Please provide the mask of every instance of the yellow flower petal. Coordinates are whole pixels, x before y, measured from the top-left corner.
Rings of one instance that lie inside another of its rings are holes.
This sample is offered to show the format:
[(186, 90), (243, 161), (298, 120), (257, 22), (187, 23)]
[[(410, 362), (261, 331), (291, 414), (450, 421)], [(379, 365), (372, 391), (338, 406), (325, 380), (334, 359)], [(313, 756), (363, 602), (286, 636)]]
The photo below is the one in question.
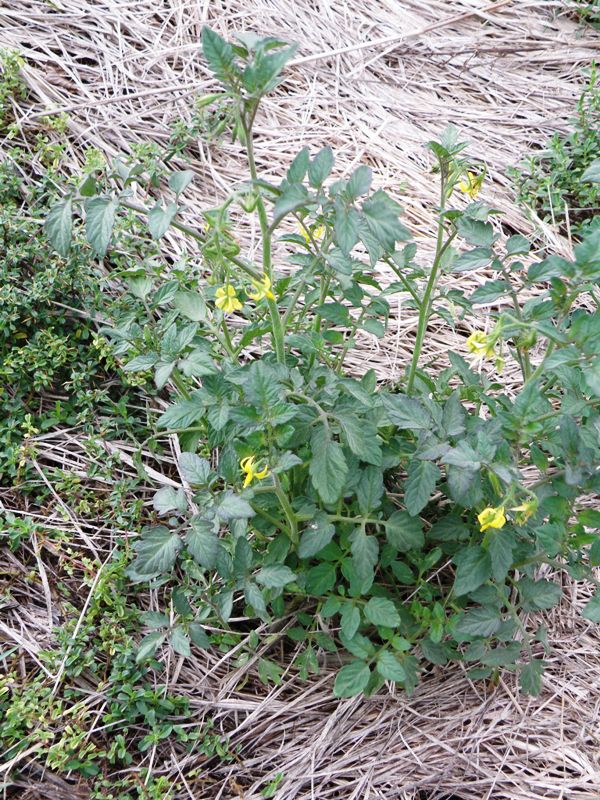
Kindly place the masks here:
[(483, 532), (489, 528), (501, 529), (506, 523), (505, 510), (503, 506), (498, 507), (486, 507), (477, 517), (480, 527), (481, 532)]
[(255, 301), (259, 301), (265, 298), (275, 300), (275, 296), (271, 290), (271, 282), (268, 276), (264, 275), (260, 280), (252, 280), (251, 282), (256, 292), (248, 292), (248, 296)]
[(215, 296), (215, 305), (226, 314), (242, 309), (243, 305), (237, 297), (236, 290), (232, 285), (228, 284), (224, 286), (216, 289)]
[(494, 358), (496, 355), (494, 348), (495, 343), (492, 338), (481, 331), (475, 331), (467, 338), (466, 343), (467, 349), (481, 358)]
[(245, 489), (254, 479), (261, 480), (268, 476), (270, 472), (267, 464), (259, 471), (255, 456), (248, 456), (240, 460), (240, 466), (245, 475), (243, 486)]

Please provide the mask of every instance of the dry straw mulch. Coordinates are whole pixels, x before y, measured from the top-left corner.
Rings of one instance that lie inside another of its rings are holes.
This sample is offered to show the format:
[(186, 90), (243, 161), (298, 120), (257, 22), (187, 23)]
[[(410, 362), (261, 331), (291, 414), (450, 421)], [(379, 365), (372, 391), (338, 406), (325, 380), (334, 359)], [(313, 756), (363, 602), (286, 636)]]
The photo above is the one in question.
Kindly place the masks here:
[[(600, 38), (571, 19), (567, 3), (550, 0), (334, 0), (189, 0), (5, 0), (0, 10), (0, 46), (21, 50), (28, 63), (24, 74), (31, 90), (30, 104), (20, 110), (24, 130), (35, 132), (48, 111), (68, 111), (71, 167), (78, 170), (86, 147), (95, 146), (109, 156), (128, 151), (132, 143), (148, 140), (165, 143), (173, 120), (189, 117), (191, 100), (213, 87), (198, 46), (202, 24), (209, 23), (226, 36), (247, 28), (299, 42), (299, 50), (282, 86), (266, 101), (257, 126), (257, 157), (265, 177), (276, 181), (300, 146), (332, 144), (337, 154), (337, 174), (345, 175), (360, 162), (372, 165), (378, 183), (402, 199), (407, 221), (425, 255), (430, 250), (437, 188), (423, 144), (452, 120), (471, 143), (469, 153), (486, 164), (490, 178), (481, 196), (503, 212), (503, 232), (532, 234), (537, 247), (568, 254), (570, 242), (516, 208), (506, 169), (557, 131), (566, 130), (583, 80), (582, 70), (600, 53)], [(600, 797), (600, 735), (598, 726), (600, 659), (598, 631), (577, 615), (585, 590), (567, 584), (562, 607), (546, 616), (553, 648), (541, 698), (523, 698), (510, 674), (495, 688), (470, 681), (461, 666), (430, 671), (412, 698), (386, 689), (370, 700), (333, 701), (328, 656), (322, 674), (305, 685), (297, 678), (281, 639), (266, 644), (263, 653), (289, 667), (283, 686), (267, 689), (257, 680), (254, 661), (236, 670), (235, 655), (204, 654), (192, 661), (169, 660), (166, 678), (172, 690), (188, 694), (198, 722), (212, 718), (240, 750), (236, 761), (202, 771), (202, 761), (166, 747), (152, 753), (154, 771), (181, 782), (180, 798), (259, 798), (264, 784), (282, 771), (285, 775), (275, 796), (281, 800), (456, 797), (466, 800), (559, 798), (589, 800)], [(244, 174), (238, 144), (225, 143), (218, 149), (198, 143), (187, 152), (197, 176), (189, 195), (191, 223)], [(399, 377), (409, 353), (415, 323), (399, 299), (385, 340), (364, 337), (353, 367), (374, 366), (382, 379)], [(31, 658), (51, 641), (52, 602), (41, 583), (39, 597), (23, 595), (23, 606), (9, 610), (2, 622), (2, 636), (16, 642)], [(90, 461), (76, 431), (44, 437), (44, 463), (86, 475)], [(104, 530), (100, 522), (67, 516), (58, 505), (45, 522), (66, 529), (105, 559), (118, 532)], [(59, 777), (47, 775), (32, 755), (30, 787), (22, 786), (19, 797), (78, 797)], [(454, 333), (433, 328), (429, 346), (432, 359), (442, 355)], [(186, 244), (174, 236), (166, 243), (174, 255), (185, 251)], [(256, 244), (256, 231), (247, 231), (249, 248)], [(473, 285), (485, 279), (476, 274), (468, 279)], [(0, 154), (11, 144), (0, 140)]]

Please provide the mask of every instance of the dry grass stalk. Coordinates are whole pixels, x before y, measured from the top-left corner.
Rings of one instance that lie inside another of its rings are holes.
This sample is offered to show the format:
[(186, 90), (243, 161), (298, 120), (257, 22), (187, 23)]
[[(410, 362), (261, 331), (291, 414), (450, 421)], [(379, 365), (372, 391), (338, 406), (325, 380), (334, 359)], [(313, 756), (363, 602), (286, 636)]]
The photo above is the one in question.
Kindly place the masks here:
[[(537, 247), (568, 254), (571, 244), (550, 228), (533, 224), (515, 204), (505, 169), (556, 131), (565, 131), (583, 80), (582, 69), (599, 53), (600, 37), (575, 25), (561, 0), (538, 0), (488, 3), (483, 0), (381, 0), (377, 2), (261, 0), (160, 4), (150, 0), (117, 4), (94, 0), (6, 0), (0, 11), (0, 46), (18, 49), (28, 61), (25, 76), (34, 102), (19, 110), (23, 126), (35, 132), (47, 112), (69, 112), (70, 169), (80, 168), (85, 147), (94, 146), (110, 157), (148, 139), (164, 144), (174, 119), (188, 118), (191, 98), (213, 87), (197, 45), (205, 22), (228, 36), (241, 28), (265, 32), (300, 43), (298, 55), (279, 90), (266, 101), (258, 126), (257, 157), (266, 177), (276, 180), (302, 144), (316, 149), (329, 142), (338, 155), (336, 170), (343, 176), (360, 162), (372, 165), (378, 184), (404, 199), (407, 220), (425, 256), (430, 250), (437, 189), (423, 145), (452, 120), (471, 142), (470, 154), (486, 163), (490, 178), (482, 198), (502, 211), (503, 232), (533, 234)], [(189, 695), (197, 722), (212, 718), (239, 749), (239, 760), (229, 765), (212, 762), (202, 770), (202, 758), (167, 748), (154, 753), (154, 772), (182, 781), (178, 798), (260, 798), (260, 788), (281, 771), (285, 776), (275, 797), (287, 800), (377, 798), (440, 798), (451, 793), (465, 800), (501, 798), (587, 800), (600, 797), (598, 710), (600, 660), (597, 631), (574, 612), (586, 600), (582, 587), (569, 586), (561, 607), (546, 616), (554, 649), (541, 698), (523, 700), (509, 675), (496, 689), (470, 682), (461, 666), (432, 670), (412, 698), (386, 691), (368, 700), (333, 701), (326, 661), (323, 676), (303, 685), (295, 676), (292, 653), (281, 637), (262, 651), (288, 667), (283, 686), (266, 689), (257, 679), (254, 661), (236, 669), (235, 654), (206, 653), (192, 661), (167, 661), (167, 680), (172, 689)], [(31, 659), (54, 641), (47, 614), (60, 618), (46, 587), (15, 580), (15, 604), (7, 610), (1, 633)], [(213, 204), (240, 175), (239, 147), (228, 143), (218, 150), (198, 142), (188, 154), (197, 177), (190, 195), (189, 221), (198, 224), (201, 209)], [(389, 332), (383, 341), (365, 335), (352, 359), (355, 371), (374, 365), (381, 379), (399, 378), (410, 351), (415, 321), (399, 299), (395, 304)], [(60, 501), (42, 513), (5, 491), (0, 506), (69, 533), (85, 552), (96, 549), (103, 562), (123, 531), (105, 529), (98, 521), (65, 514)], [(86, 476), (91, 462), (79, 431), (62, 431), (44, 436), (44, 464)], [(13, 786), (17, 797), (32, 798), (86, 797), (73, 784), (49, 773), (29, 753), (29, 781)], [(430, 332), (428, 357), (440, 359), (453, 335), (441, 327)], [(110, 444), (122, 452), (122, 471), (133, 471), (125, 444)], [(467, 291), (489, 277), (474, 273), (460, 284)], [(167, 246), (178, 255), (188, 246), (174, 235)], [(149, 492), (161, 472), (148, 460)], [(24, 568), (9, 554), (7, 568), (17, 575)], [(256, 231), (249, 230), (246, 244), (255, 247)], [(0, 141), (0, 154), (11, 145)]]

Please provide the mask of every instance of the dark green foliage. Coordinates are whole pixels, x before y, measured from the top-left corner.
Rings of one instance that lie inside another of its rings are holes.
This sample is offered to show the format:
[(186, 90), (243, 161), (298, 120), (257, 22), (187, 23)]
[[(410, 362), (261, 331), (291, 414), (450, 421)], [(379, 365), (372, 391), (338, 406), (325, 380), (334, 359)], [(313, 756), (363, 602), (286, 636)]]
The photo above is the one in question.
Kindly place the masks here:
[(597, 221), (600, 210), (600, 188), (598, 184), (582, 180), (583, 173), (600, 154), (600, 88), (598, 84), (597, 69), (593, 67), (588, 85), (578, 101), (576, 117), (571, 122), (572, 130), (566, 134), (556, 133), (547, 143), (543, 150), (533, 155), (518, 169), (512, 171), (519, 200), (534, 210), (544, 222), (557, 224), (564, 234), (567, 230), (566, 205), (571, 232), (580, 237), (586, 229), (599, 225)]

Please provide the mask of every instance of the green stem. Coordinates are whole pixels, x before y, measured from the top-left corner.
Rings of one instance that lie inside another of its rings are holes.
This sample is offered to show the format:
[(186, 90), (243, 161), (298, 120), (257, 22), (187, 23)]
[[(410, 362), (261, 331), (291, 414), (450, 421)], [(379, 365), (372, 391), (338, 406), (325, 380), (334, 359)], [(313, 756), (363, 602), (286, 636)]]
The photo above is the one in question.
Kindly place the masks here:
[(351, 346), (353, 338), (363, 319), (366, 313), (366, 308), (363, 307), (359, 316), (355, 321), (345, 342), (342, 350), (336, 364), (336, 371), (340, 374), (343, 367), (345, 358)]
[[(226, 256), (227, 260), (236, 265), (251, 278), (258, 280), (262, 277), (261, 273), (243, 260), (233, 256)], [(170, 226), (176, 229), (204, 244), (206, 243), (206, 237), (200, 232), (183, 223), (173, 220)], [(119, 197), (119, 204), (129, 209), (148, 216), (149, 211), (146, 207), (129, 201)]]
[(419, 312), (416, 339), (407, 382), (407, 394), (411, 394), (413, 389), (419, 361), (429, 319), (431, 315), (432, 297), (437, 284), (441, 258), (445, 250), (444, 241), (444, 235), (445, 231), (443, 219), (446, 198), (444, 166), (442, 165), (441, 172), (440, 209), (439, 208), (438, 226), (435, 256)]
[(171, 374), (171, 381), (175, 386), (180, 395), (182, 395), (185, 400), (189, 400), (191, 396), (180, 373), (175, 368)]
[(223, 318), (221, 325), (224, 337), (226, 349), (231, 358), (236, 361), (238, 360), (236, 348), (234, 346), (226, 323)]
[[(257, 211), (261, 230), (262, 244), (262, 262), (264, 275), (272, 282), (273, 277), (272, 270), (272, 251), (271, 232), (269, 226), (267, 212), (261, 192), (257, 190)], [(277, 305), (274, 300), (267, 299), (272, 328), (272, 342), (278, 363), (285, 364), (284, 329)], [(245, 109), (241, 113), (241, 122), (244, 130), (246, 151), (251, 178), (254, 183), (258, 182), (258, 177), (253, 145), (252, 123), (257, 109), (254, 108), (247, 119), (245, 115)]]
[(296, 517), (293, 509), (281, 484), (277, 475), (273, 475), (275, 493), (280, 503), (288, 522), (289, 528), (290, 538), (293, 543), (297, 544), (299, 540), (298, 527)]

